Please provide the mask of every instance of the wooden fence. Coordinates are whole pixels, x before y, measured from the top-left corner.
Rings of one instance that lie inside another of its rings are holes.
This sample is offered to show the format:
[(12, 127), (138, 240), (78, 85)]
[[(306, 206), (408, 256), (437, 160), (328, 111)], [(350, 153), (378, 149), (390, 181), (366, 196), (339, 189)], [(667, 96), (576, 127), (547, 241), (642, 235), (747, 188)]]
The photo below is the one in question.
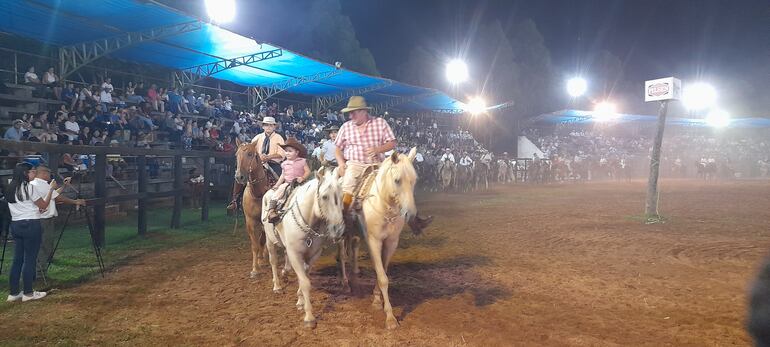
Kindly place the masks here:
[[(216, 158), (234, 163), (235, 158), (234, 153), (156, 149), (120, 147), (107, 147), (72, 145), (65, 145), (46, 143), (0, 140), (0, 148), (13, 152), (28, 153), (48, 153), (49, 159), (47, 165), (53, 169), (58, 168), (61, 155), (65, 153), (75, 153), (95, 156), (94, 173), (94, 197), (87, 199), (87, 205), (94, 207), (93, 221), (94, 225), (94, 238), (99, 246), (105, 246), (106, 204), (137, 200), (137, 225), (139, 234), (144, 235), (147, 230), (147, 217), (148, 203), (151, 199), (169, 197), (173, 197), (173, 210), (170, 225), (171, 229), (178, 229), (180, 225), (184, 188), (183, 157), (190, 158), (203, 158), (203, 165), (204, 187), (201, 198), (201, 221), (207, 221), (209, 214), (211, 174), (211, 159)], [(107, 154), (111, 155), (136, 156), (138, 186), (137, 193), (107, 196)], [(173, 157), (173, 189), (160, 192), (147, 192), (148, 180), (147, 157)]]

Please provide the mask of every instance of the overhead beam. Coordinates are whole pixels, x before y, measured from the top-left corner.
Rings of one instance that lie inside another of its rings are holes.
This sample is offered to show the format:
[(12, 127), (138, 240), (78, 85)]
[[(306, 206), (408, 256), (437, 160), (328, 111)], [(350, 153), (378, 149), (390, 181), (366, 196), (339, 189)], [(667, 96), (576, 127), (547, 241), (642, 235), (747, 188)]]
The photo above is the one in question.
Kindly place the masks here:
[(389, 108), (418, 100), (424, 98), (439, 94), (439, 92), (435, 91), (433, 92), (420, 94), (408, 96), (395, 97), (384, 102), (379, 103), (371, 105), (373, 109), (373, 113), (379, 114), (389, 109)]
[(294, 77), (266, 86), (253, 87), (252, 90), (253, 94), (252, 103), (252, 107), (256, 108), (270, 98), (280, 93), (289, 89), (303, 84), (320, 81), (340, 74), (345, 70), (335, 69), (304, 76)]
[(233, 58), (222, 58), (216, 61), (189, 67), (179, 71), (175, 72), (175, 79), (182, 85), (186, 85), (193, 84), (203, 79), (211, 76), (217, 73), (240, 66), (248, 65), (262, 61), (275, 58), (282, 56), (282, 49), (278, 48), (276, 49), (268, 50), (237, 57)]
[(199, 21), (191, 21), (189, 22), (175, 24), (134, 32), (127, 32), (110, 37), (61, 47), (59, 49), (60, 77), (64, 79), (80, 68), (98, 59), (121, 49), (145, 42), (156, 41), (160, 39), (193, 31), (201, 29), (204, 24)]
[(386, 80), (386, 81), (369, 86), (356, 89), (349, 89), (337, 94), (321, 97), (315, 99), (316, 106), (319, 111), (325, 110), (338, 103), (352, 96), (359, 95), (363, 95), (369, 92), (380, 89), (385, 88), (393, 84), (392, 80)]

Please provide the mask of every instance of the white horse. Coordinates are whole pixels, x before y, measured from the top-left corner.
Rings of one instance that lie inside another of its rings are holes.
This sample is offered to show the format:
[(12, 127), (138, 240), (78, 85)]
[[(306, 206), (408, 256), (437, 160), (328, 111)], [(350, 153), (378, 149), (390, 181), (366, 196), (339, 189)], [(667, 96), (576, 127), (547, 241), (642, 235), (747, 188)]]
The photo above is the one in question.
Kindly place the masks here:
[(338, 240), (344, 232), (344, 225), (342, 213), (342, 191), (336, 172), (322, 168), (316, 173), (316, 178), (296, 188), (291, 197), (286, 203), (285, 213), (281, 221), (274, 225), (266, 221), (269, 201), (275, 191), (269, 190), (263, 198), (262, 219), (267, 240), (267, 246), (273, 277), (273, 292), (278, 293), (282, 292), (281, 280), (278, 274), (278, 246), (285, 248), (288, 261), (297, 276), (299, 287), (297, 292), (298, 298), (296, 305), (298, 310), (304, 310), (304, 327), (313, 328), (317, 325), (313, 314), (310, 299), (311, 284), (308, 275), (309, 270), (321, 254), (325, 239)]
[[(372, 305), (377, 308), (384, 308), (386, 316), (386, 327), (391, 330), (399, 326), (393, 313), (388, 293), (388, 284), (387, 269), (390, 261), (398, 245), (400, 234), (406, 221), (417, 215), (414, 197), (414, 191), (417, 175), (412, 163), (416, 154), (416, 148), (412, 148), (408, 155), (399, 154), (395, 152), (382, 163), (375, 179), (362, 205), (363, 215), (362, 219), (366, 229), (366, 239), (377, 278), (377, 283), (374, 288)], [(352, 260), (353, 270), (357, 274), (357, 260), (355, 255)], [(358, 254), (354, 249), (353, 255)]]

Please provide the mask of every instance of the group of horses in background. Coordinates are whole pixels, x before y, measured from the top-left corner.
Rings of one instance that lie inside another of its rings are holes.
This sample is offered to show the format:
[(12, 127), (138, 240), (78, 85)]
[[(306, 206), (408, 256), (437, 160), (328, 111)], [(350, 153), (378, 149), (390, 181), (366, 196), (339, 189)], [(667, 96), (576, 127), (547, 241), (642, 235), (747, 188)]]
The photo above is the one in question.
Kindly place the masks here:
[[(251, 243), (252, 259), (251, 278), (258, 277), (258, 269), (268, 257), (272, 274), (272, 291), (282, 294), (289, 271), (296, 274), (298, 285), (296, 308), (304, 313), (303, 323), (306, 328), (313, 328), (317, 325), (311, 302), (311, 282), (309, 274), (325, 247), (335, 243), (339, 249), (337, 259), (342, 285), (357, 293), (359, 269), (358, 258), (361, 240), (366, 243), (377, 278), (373, 291), (373, 306), (386, 312), (386, 328), (393, 329), (399, 326), (394, 315), (388, 291), (389, 282), (387, 274), (388, 266), (398, 245), (400, 234), (406, 222), (416, 215), (414, 191), (418, 176), (413, 165), (417, 149), (413, 149), (407, 154), (394, 153), (386, 158), (361, 186), (360, 208), (355, 208), (352, 213), (344, 216), (340, 173), (337, 168), (321, 168), (316, 171), (314, 178), (295, 188), (288, 198), (280, 222), (269, 223), (266, 214), (268, 203), (275, 191), (270, 189), (269, 178), (259, 158), (256, 144), (239, 142), (237, 144), (237, 165), (235, 179), (246, 186), (242, 201), (247, 231)], [(281, 250), (284, 258), (283, 267), (279, 273)]]
[(477, 160), (471, 165), (461, 165), (448, 160), (442, 161), (434, 165), (429, 165), (421, 163), (417, 164), (417, 170), (422, 182), (421, 187), (428, 191), (435, 192), (465, 192), (489, 189), (490, 183), (528, 183), (543, 184), (561, 182), (579, 182), (597, 180), (627, 180), (631, 177), (629, 163), (623, 159), (612, 159), (595, 161), (589, 160), (571, 160), (554, 157), (550, 159), (530, 158), (523, 158), (513, 159), (499, 158), (488, 163), (484, 163)]

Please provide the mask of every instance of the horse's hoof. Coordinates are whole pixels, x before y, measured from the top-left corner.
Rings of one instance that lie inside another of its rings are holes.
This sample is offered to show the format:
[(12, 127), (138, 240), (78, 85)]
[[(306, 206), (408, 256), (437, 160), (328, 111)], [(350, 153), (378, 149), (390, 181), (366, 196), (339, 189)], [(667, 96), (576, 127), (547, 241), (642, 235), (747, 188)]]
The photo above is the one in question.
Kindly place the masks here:
[(276, 288), (278, 289), (273, 289), (273, 293), (276, 294), (283, 294), (284, 291), (283, 288)]
[(296, 304), (296, 309), (299, 311), (303, 311), (304, 309), (303, 305), (301, 304)]
[(313, 321), (304, 321), (303, 324), (305, 328), (310, 329), (315, 329), (317, 326), (317, 321), (315, 320), (311, 320)]
[(376, 299), (372, 302), (371, 307), (372, 305), (372, 309), (379, 310), (383, 309), (383, 304), (381, 300), (377, 299)]
[(252, 278), (252, 279), (257, 277), (258, 273), (257, 271), (251, 271), (249, 277)]
[(393, 317), (386, 319), (386, 328), (389, 330), (393, 330), (399, 327), (399, 324), (397, 320)]

